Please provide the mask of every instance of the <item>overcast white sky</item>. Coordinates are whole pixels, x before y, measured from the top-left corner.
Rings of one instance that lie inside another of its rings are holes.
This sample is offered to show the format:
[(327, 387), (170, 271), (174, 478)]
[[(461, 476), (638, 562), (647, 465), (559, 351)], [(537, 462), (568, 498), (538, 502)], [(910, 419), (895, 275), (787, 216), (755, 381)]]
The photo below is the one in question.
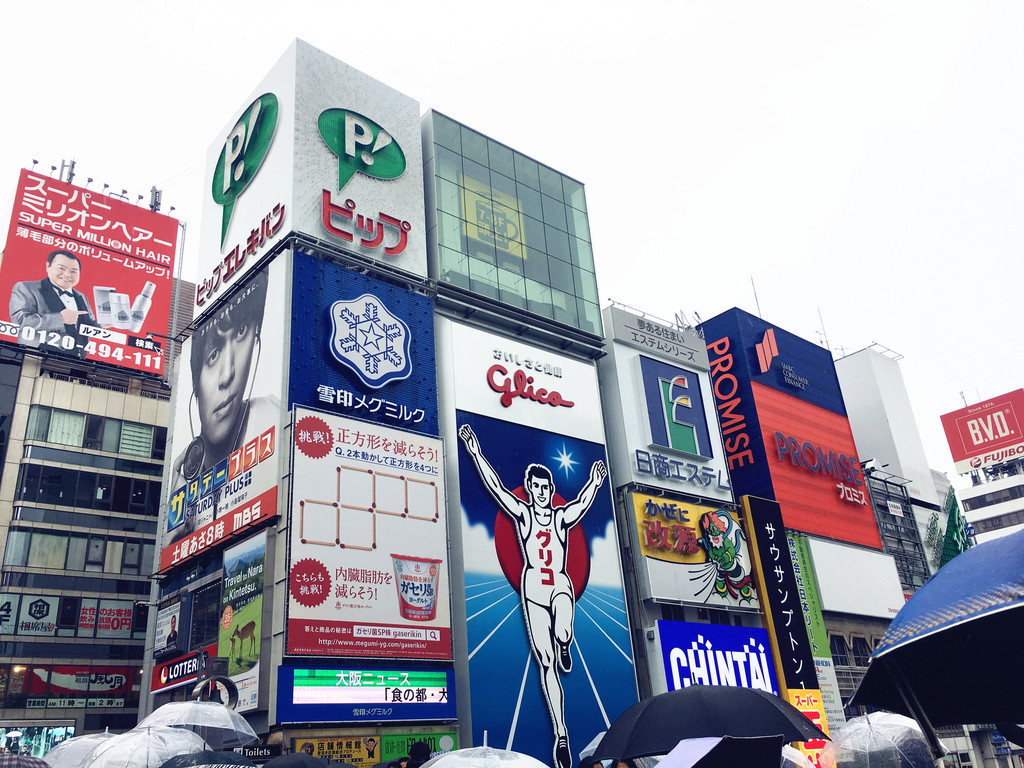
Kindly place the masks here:
[(389, 2), (269, 2), (58, 0), (6, 7), (0, 31), (0, 75), (5, 106), (0, 131), (0, 219), (5, 234), (19, 168), (77, 160), (76, 181), (127, 189), (132, 200), (155, 184), (187, 225), (186, 266), (196, 258), (206, 148), (296, 36), (418, 100), (585, 183), (602, 301), (616, 300), (669, 320), (677, 310), (706, 319), (737, 305), (807, 339), (826, 340), (837, 355), (879, 342), (904, 356), (902, 368), (931, 464), (955, 477), (938, 416), (970, 403), (1024, 386), (1024, 359), (1020, 344), (1024, 187), (1024, 4), (1012, 2), (650, 2)]

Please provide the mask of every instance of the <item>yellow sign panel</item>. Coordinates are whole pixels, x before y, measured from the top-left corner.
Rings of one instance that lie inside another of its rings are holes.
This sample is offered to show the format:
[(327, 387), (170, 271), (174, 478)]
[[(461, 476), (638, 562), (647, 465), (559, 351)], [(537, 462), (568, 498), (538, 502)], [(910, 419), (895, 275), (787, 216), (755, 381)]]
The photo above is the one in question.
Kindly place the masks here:
[[(820, 689), (794, 689), (787, 690), (788, 702), (800, 711), (827, 734), (829, 733), (825, 711)], [(820, 768), (821, 753), (827, 743), (823, 740), (814, 740), (796, 743), (801, 752), (809, 758), (816, 768)]]
[[(642, 494), (633, 494), (633, 503), (641, 550), (644, 556), (675, 563), (704, 563), (710, 555), (704, 545), (707, 540), (706, 534), (724, 535), (729, 531), (741, 531), (738, 517), (734, 514), (715, 506), (677, 502), (665, 497)], [(735, 552), (734, 541), (724, 541), (720, 542), (727, 551), (732, 546)], [(728, 555), (724, 552), (716, 557), (728, 559)], [(741, 542), (743, 550), (742, 555), (745, 559), (745, 544)]]
[(368, 736), (300, 737), (293, 739), (293, 751), (305, 753), (317, 758), (325, 758), (353, 763), (359, 765), (371, 766), (379, 762), (381, 737), (377, 734)]
[(464, 231), (468, 238), (493, 247), (499, 255), (503, 254), (519, 259), (525, 259), (523, 219), (517, 198), (493, 189), (488, 185), (463, 175), (461, 179), (463, 199)]

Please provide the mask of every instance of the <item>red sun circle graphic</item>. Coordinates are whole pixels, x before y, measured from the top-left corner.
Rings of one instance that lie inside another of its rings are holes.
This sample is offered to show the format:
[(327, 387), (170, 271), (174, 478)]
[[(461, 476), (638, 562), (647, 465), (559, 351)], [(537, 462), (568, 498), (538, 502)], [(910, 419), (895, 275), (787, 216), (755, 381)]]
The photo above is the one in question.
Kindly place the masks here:
[(327, 568), (317, 560), (309, 558), (304, 558), (295, 563), (291, 570), (289, 582), (291, 596), (298, 603), (306, 607), (315, 607), (324, 603), (331, 592), (331, 579)]
[(326, 457), (331, 451), (333, 447), (333, 434), (331, 428), (323, 419), (313, 416), (306, 416), (299, 420), (295, 428), (295, 445), (306, 456), (317, 459)]
[[(505, 513), (499, 509), (496, 514), (494, 534), (496, 554), (503, 573), (518, 595), (521, 589), (521, 579), (524, 562), (518, 533), (515, 522)], [(566, 570), (574, 589), (574, 600), (578, 601), (586, 589), (589, 579), (591, 560), (588, 542), (581, 524), (577, 524), (569, 530), (567, 545)], [(566, 501), (556, 492), (552, 499), (552, 507), (566, 506)], [(528, 501), (525, 489), (521, 486), (512, 491), (513, 495), (524, 501)]]

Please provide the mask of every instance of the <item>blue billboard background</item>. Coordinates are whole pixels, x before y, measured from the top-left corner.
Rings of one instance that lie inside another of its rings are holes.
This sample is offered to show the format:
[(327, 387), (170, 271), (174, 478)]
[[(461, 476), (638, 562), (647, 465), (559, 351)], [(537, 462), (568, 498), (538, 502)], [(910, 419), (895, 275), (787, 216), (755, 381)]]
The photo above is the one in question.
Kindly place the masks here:
[[(497, 517), (503, 514), (482, 483), (473, 463), (461, 443), (459, 447), (459, 474), (465, 546), (488, 551), (465, 551), (466, 573), (467, 632), (474, 744), (482, 743), (486, 729), (488, 745), (528, 753), (548, 765), (552, 764), (553, 730), (526, 632), (519, 595), (499, 566), (494, 540)], [(565, 700), (565, 719), (573, 758), (620, 713), (637, 701), (635, 675), (616, 545), (608, 477), (588, 512), (576, 526), (582, 530), (590, 553), (589, 582), (575, 604), (572, 672), (560, 674)], [(457, 426), (470, 425), (480, 441), (481, 451), (510, 492), (522, 486), (526, 466), (535, 462), (548, 467), (554, 475), (555, 492), (566, 501), (573, 501), (587, 482), (593, 463), (606, 460), (603, 445), (457, 410)]]
[[(433, 310), (432, 300), (403, 288), (362, 274), (354, 270), (295, 251), (293, 257), (291, 352), (288, 397), (289, 406), (303, 405), (431, 435), (438, 435), (438, 418)], [(350, 328), (339, 322), (339, 317), (353, 318)]]

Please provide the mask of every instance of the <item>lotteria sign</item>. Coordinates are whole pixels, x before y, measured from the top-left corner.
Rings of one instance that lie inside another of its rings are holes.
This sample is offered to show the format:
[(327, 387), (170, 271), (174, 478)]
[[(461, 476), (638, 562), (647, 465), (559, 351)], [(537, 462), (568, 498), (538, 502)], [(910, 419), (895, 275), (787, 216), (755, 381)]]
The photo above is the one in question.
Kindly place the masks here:
[[(201, 663), (201, 651), (194, 651), (188, 654), (154, 665), (151, 689), (153, 693), (178, 687), (198, 680)], [(217, 645), (213, 644), (206, 647), (203, 652), (207, 653), (209, 657), (215, 657), (217, 653)]]
[(204, 311), (292, 231), (330, 242), (356, 256), (426, 277), (426, 259), (419, 103), (297, 39), (240, 109), (233, 114), (208, 151), (206, 195), (200, 237), (200, 279), (197, 286), (197, 314)]

